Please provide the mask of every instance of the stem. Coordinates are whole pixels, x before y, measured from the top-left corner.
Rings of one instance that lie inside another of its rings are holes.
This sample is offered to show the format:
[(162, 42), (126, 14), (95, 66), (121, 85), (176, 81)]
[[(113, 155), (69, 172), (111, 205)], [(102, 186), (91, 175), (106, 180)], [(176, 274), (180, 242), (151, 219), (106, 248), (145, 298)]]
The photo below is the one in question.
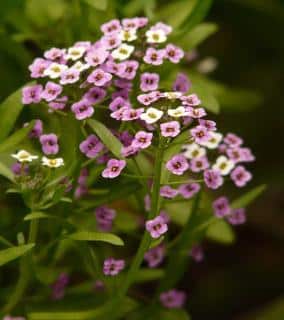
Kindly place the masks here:
[[(21, 301), (24, 294), (29, 283), (31, 277), (30, 268), (30, 264), (32, 257), (31, 253), (29, 252), (21, 258), (20, 263), (20, 276), (16, 285), (16, 287), (13, 293), (9, 298), (8, 302), (7, 303), (4, 307), (3, 309), (4, 313), (8, 313)], [(36, 219), (31, 221), (30, 226), (28, 241), (28, 243), (34, 243), (36, 239), (38, 228), (38, 220)]]

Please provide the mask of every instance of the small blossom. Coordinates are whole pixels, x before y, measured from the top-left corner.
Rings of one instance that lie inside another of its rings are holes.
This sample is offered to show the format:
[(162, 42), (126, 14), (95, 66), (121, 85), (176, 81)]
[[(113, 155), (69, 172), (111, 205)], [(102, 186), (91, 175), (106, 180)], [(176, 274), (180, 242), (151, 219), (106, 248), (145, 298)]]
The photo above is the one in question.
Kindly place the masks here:
[(102, 42), (104, 48), (108, 49), (108, 50), (117, 48), (121, 43), (121, 41), (120, 37), (116, 34), (109, 34), (111, 35), (106, 35), (101, 38), (101, 42)]
[(201, 157), (194, 157), (190, 162), (190, 168), (192, 172), (199, 172), (203, 171), (209, 167), (209, 163), (207, 157), (205, 156)]
[(34, 78), (40, 78), (45, 77), (44, 71), (48, 68), (51, 63), (50, 61), (40, 58), (36, 58), (33, 62), (29, 67), (29, 69), (31, 73), (31, 77)]
[(203, 248), (199, 245), (194, 245), (191, 250), (190, 253), (190, 255), (194, 261), (198, 263), (203, 261), (204, 259), (204, 253)]
[(183, 50), (171, 44), (168, 44), (165, 49), (165, 57), (173, 63), (179, 63), (182, 58), (184, 57), (184, 53)]
[(81, 152), (85, 154), (88, 158), (93, 158), (95, 157), (103, 150), (104, 146), (101, 142), (96, 136), (92, 134), (93, 135), (89, 135), (85, 140), (81, 142), (79, 147)]
[[(43, 130), (43, 124), (41, 120), (39, 119), (38, 118), (35, 122), (34, 126), (29, 133), (29, 138), (40, 138), (38, 137), (42, 134)], [(25, 125), (24, 123), (24, 127), (28, 126), (29, 124), (30, 123), (26, 123)]]
[(161, 49), (162, 50), (157, 50), (153, 48), (148, 48), (144, 57), (143, 58), (144, 62), (145, 62), (148, 64), (156, 65), (160, 65), (163, 63), (163, 59), (165, 55), (165, 51)]
[(231, 173), (230, 177), (234, 182), (237, 187), (244, 187), (252, 178), (252, 174), (248, 171), (242, 166), (237, 166)]
[(79, 71), (80, 72), (81, 72), (90, 68), (90, 65), (85, 63), (80, 62), (82, 61), (78, 61), (72, 65), (70, 69), (74, 69)]
[(168, 227), (164, 220), (161, 216), (157, 216), (157, 217), (151, 220), (146, 221), (146, 225), (145, 223), (146, 229), (150, 234), (152, 238), (158, 238), (162, 235), (166, 233), (168, 231)]
[(152, 30), (154, 29), (150, 30), (149, 29), (146, 33), (146, 42), (149, 43), (162, 43), (166, 41), (167, 39), (167, 37), (164, 31), (165, 30), (159, 29)]
[(236, 135), (232, 133), (228, 133), (224, 138), (224, 142), (230, 146), (231, 148), (236, 147), (238, 147), (242, 145), (243, 141), (241, 138)]
[(78, 102), (74, 103), (71, 107), (72, 112), (75, 114), (76, 119), (81, 120), (85, 120), (83, 119), (89, 118), (93, 115), (94, 111), (93, 107), (91, 106), (89, 101), (85, 99), (83, 99)]
[(178, 190), (175, 189), (167, 185), (166, 185), (160, 188), (160, 195), (165, 198), (171, 199), (177, 196), (178, 194)]
[(64, 162), (63, 158), (58, 158), (50, 159), (44, 156), (43, 158), (42, 156), (42, 165), (45, 166), (52, 168), (57, 168), (63, 166), (64, 166)]
[(201, 102), (197, 95), (196, 94), (192, 94), (187, 96), (182, 96), (181, 98), (183, 106), (184, 105), (194, 107), (200, 105), (201, 103)]
[(27, 162), (31, 162), (36, 159), (38, 159), (38, 156), (30, 154), (30, 153), (24, 150), (20, 150), (15, 154), (10, 155), (18, 161), (22, 163)]
[(23, 88), (22, 93), (22, 103), (24, 104), (39, 103), (41, 100), (41, 96), (43, 88), (42, 85), (34, 85), (32, 86), (28, 86)]
[(201, 144), (208, 141), (211, 137), (210, 133), (209, 132), (205, 127), (199, 125), (194, 128), (190, 130), (191, 135), (196, 143)]
[(181, 196), (186, 199), (190, 199), (191, 198), (200, 191), (201, 186), (197, 183), (187, 183), (189, 184), (184, 184), (180, 185), (178, 191)]
[(103, 170), (102, 175), (105, 178), (114, 178), (120, 175), (121, 171), (123, 170), (126, 165), (126, 161), (124, 160), (110, 159), (107, 163), (107, 167)]
[(27, 164), (22, 164), (18, 162), (14, 163), (11, 167), (11, 171), (12, 171), (14, 175), (19, 176), (28, 174), (29, 170), (29, 168)]
[(118, 274), (124, 269), (125, 265), (125, 261), (121, 259), (122, 260), (117, 260), (113, 258), (109, 258), (104, 261), (103, 272), (105, 275), (114, 276)]
[(120, 77), (125, 79), (130, 80), (134, 79), (136, 75), (136, 72), (139, 66), (139, 63), (135, 60), (128, 60), (126, 61), (121, 63), (122, 65), (122, 66), (121, 70), (116, 74)]
[(59, 150), (58, 139), (58, 138), (55, 134), (51, 133), (52, 134), (45, 134), (40, 136), (40, 139), (39, 139), (42, 146), (42, 151), (46, 154), (48, 155), (53, 154), (57, 154)]
[(205, 109), (201, 108), (186, 107), (186, 111), (188, 112), (188, 116), (189, 116), (194, 119), (198, 119), (203, 117), (206, 116), (206, 112)]
[(234, 162), (229, 159), (226, 157), (222, 155), (218, 157), (215, 163), (212, 167), (213, 170), (219, 170), (221, 174), (221, 175), (225, 175), (229, 174), (234, 167), (235, 166)]
[(139, 152), (139, 148), (136, 147), (132, 145), (128, 145), (130, 146), (126, 146), (122, 147), (121, 151), (121, 155), (124, 157), (129, 157), (129, 156), (137, 154)]
[(191, 143), (193, 144), (188, 144), (183, 146), (184, 152), (183, 151), (184, 156), (188, 159), (198, 158), (202, 157), (206, 155), (206, 149), (201, 147), (197, 144), (195, 143)]
[(122, 112), (121, 119), (123, 121), (132, 121), (140, 118), (143, 112), (144, 112), (144, 108), (133, 109), (129, 108), (124, 108)]
[(171, 91), (169, 92), (165, 92), (163, 93), (163, 97), (167, 98), (169, 100), (173, 100), (180, 99), (182, 97), (182, 93), (178, 91)]
[(60, 84), (64, 85), (66, 84), (70, 84), (74, 83), (78, 81), (80, 77), (80, 72), (79, 70), (74, 68), (70, 68), (65, 71), (63, 71), (61, 75)]
[(152, 91), (158, 89), (159, 81), (159, 74), (155, 73), (151, 73), (145, 72), (146, 73), (142, 73), (140, 79), (140, 88), (143, 92)]
[(65, 53), (65, 49), (53, 48), (50, 49), (44, 52), (44, 57), (49, 60), (56, 61), (60, 61), (63, 57)]
[(237, 225), (244, 224), (246, 222), (246, 218), (245, 209), (243, 208), (237, 208), (239, 209), (234, 209), (232, 210), (230, 215), (226, 217), (227, 221), (231, 224), (233, 225)]
[(70, 47), (67, 52), (66, 58), (67, 60), (70, 59), (74, 61), (75, 61), (81, 58), (84, 54), (86, 50), (86, 48), (85, 47), (75, 46), (74, 47)]
[(125, 30), (121, 30), (119, 34), (119, 37), (122, 41), (131, 42), (137, 39), (136, 29), (129, 29)]
[(140, 119), (145, 121), (148, 124), (152, 124), (158, 121), (163, 115), (163, 111), (157, 109), (152, 107), (151, 107), (147, 109), (146, 112), (141, 114)]
[(57, 98), (61, 93), (63, 89), (62, 86), (50, 81), (48, 82), (47, 82), (43, 91), (41, 94), (41, 98), (49, 102)]
[(201, 145), (207, 147), (209, 149), (216, 149), (219, 145), (222, 140), (223, 136), (221, 133), (215, 132), (210, 132), (210, 136), (209, 140), (201, 143)]
[(100, 292), (105, 290), (105, 286), (104, 282), (100, 280), (96, 280), (93, 286), (94, 290), (98, 291)]
[(101, 30), (104, 34), (108, 34), (119, 33), (119, 32), (121, 29), (120, 21), (116, 19), (114, 19), (110, 21), (101, 25)]
[(63, 298), (65, 294), (65, 289), (69, 282), (69, 278), (68, 274), (65, 273), (61, 273), (57, 279), (52, 285), (52, 299), (55, 300), (59, 300)]
[(175, 121), (169, 121), (171, 122), (162, 123), (160, 126), (161, 131), (161, 135), (165, 137), (176, 137), (180, 132), (180, 126), (179, 122)]
[(110, 73), (106, 72), (105, 72), (101, 69), (95, 69), (87, 78), (87, 82), (90, 83), (94, 84), (95, 86), (99, 86), (99, 87), (103, 86), (112, 79), (112, 75)]
[(176, 117), (175, 118), (188, 116), (189, 114), (183, 106), (180, 106), (174, 109), (168, 109), (168, 115), (172, 117)]
[(165, 254), (165, 248), (162, 244), (151, 249), (145, 253), (144, 258), (148, 264), (149, 268), (154, 268), (158, 266), (163, 262)]
[(116, 211), (106, 206), (100, 206), (102, 207), (98, 207), (95, 212), (97, 224), (98, 224), (98, 228), (102, 231), (109, 231), (111, 230), (113, 221), (116, 215)]
[(216, 122), (211, 120), (201, 119), (198, 120), (200, 125), (206, 128), (207, 128), (208, 131), (216, 131)]
[(214, 190), (218, 188), (223, 185), (224, 181), (222, 176), (219, 170), (205, 170), (204, 173), (204, 180), (207, 187)]
[(109, 108), (112, 111), (116, 111), (122, 108), (126, 108), (129, 109), (130, 107), (131, 106), (129, 101), (121, 97), (117, 97), (110, 103)]
[(231, 210), (228, 199), (227, 198), (222, 196), (222, 197), (217, 198), (213, 203), (212, 205), (214, 210), (214, 215), (219, 218), (223, 218), (224, 216), (228, 216), (231, 212)]
[(171, 172), (176, 175), (182, 175), (185, 171), (189, 169), (189, 165), (187, 160), (183, 155), (179, 154), (174, 156), (166, 163), (166, 168)]
[(83, 99), (85, 99), (89, 101), (90, 103), (94, 105), (100, 103), (106, 96), (106, 91), (103, 89), (98, 87), (94, 87), (90, 89), (83, 95)]
[(172, 31), (172, 27), (169, 25), (165, 24), (161, 22), (158, 22), (149, 29), (154, 31), (157, 30), (161, 30), (167, 35), (171, 33)]
[(141, 104), (149, 106), (147, 105), (149, 105), (156, 101), (160, 98), (160, 92), (158, 91), (155, 91), (145, 94), (138, 95), (137, 99)]
[(55, 63), (51, 63), (44, 71), (43, 74), (46, 76), (50, 77), (51, 79), (55, 79), (60, 77), (63, 72), (64, 71), (68, 69), (68, 67), (66, 65), (57, 63), (53, 62)]
[(153, 135), (154, 134), (143, 131), (140, 131), (136, 133), (133, 141), (132, 142), (132, 146), (136, 148), (144, 149), (148, 148), (151, 144), (153, 136)]
[(185, 93), (190, 89), (191, 85), (191, 83), (188, 78), (186, 74), (182, 73), (178, 73), (178, 74), (172, 88), (173, 88), (174, 91), (179, 91), (177, 92)]
[(128, 59), (130, 57), (134, 50), (135, 49), (134, 46), (129, 45), (125, 44), (121, 44), (117, 49), (113, 50), (111, 54), (114, 59), (121, 61)]
[(186, 295), (183, 291), (179, 291), (175, 289), (173, 289), (166, 292), (161, 293), (160, 296), (160, 300), (162, 305), (166, 308), (172, 309), (173, 308), (181, 308), (184, 304), (186, 299)]
[(68, 102), (68, 97), (66, 96), (62, 96), (64, 97), (57, 98), (57, 99), (52, 101), (48, 104), (51, 109), (57, 110), (61, 110), (65, 108), (66, 104), (67, 100)]
[(88, 65), (93, 66), (95, 67), (104, 63), (107, 58), (109, 54), (106, 50), (102, 49), (93, 49), (89, 51), (85, 57), (85, 61), (86, 61)]

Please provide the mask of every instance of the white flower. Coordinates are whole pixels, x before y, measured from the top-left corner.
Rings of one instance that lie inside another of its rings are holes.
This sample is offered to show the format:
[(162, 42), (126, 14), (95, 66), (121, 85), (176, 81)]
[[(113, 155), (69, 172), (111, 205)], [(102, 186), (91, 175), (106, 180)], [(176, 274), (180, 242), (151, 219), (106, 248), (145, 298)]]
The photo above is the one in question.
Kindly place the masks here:
[(229, 160), (227, 157), (222, 155), (217, 158), (216, 163), (211, 167), (215, 170), (216, 170), (220, 171), (221, 175), (225, 175), (229, 174), (232, 169), (233, 169), (235, 165), (233, 161)]
[(30, 154), (30, 153), (24, 150), (21, 150), (16, 153), (17, 154), (12, 154), (11, 156), (16, 159), (20, 162), (22, 163), (23, 162), (31, 162), (36, 159), (38, 158), (38, 156)]
[(210, 132), (210, 134), (211, 138), (207, 141), (200, 143), (201, 145), (206, 147), (210, 149), (216, 149), (220, 143), (223, 137), (224, 136), (220, 133), (216, 132)]
[(195, 143), (191, 143), (193, 144), (188, 144), (183, 146), (183, 149), (185, 149), (184, 153), (183, 153), (186, 158), (189, 159), (202, 157), (206, 155), (206, 149), (201, 147), (197, 144)]
[(62, 72), (68, 69), (69, 68), (65, 65), (57, 63), (51, 63), (49, 67), (44, 71), (44, 75), (47, 76), (48, 76), (53, 79), (58, 78), (61, 76)]
[(78, 61), (73, 65), (71, 67), (72, 69), (76, 69), (81, 72), (82, 71), (86, 70), (86, 69), (90, 68), (90, 65), (89, 64), (85, 64), (80, 61)]
[(144, 120), (147, 124), (152, 124), (158, 121), (163, 115), (163, 111), (157, 109), (152, 107), (149, 107), (146, 112), (141, 114), (140, 119)]
[(121, 44), (117, 49), (113, 50), (111, 54), (113, 58), (122, 61), (120, 60), (124, 60), (128, 59), (134, 50), (134, 46), (129, 45), (125, 44)]
[(130, 29), (128, 30), (121, 30), (119, 36), (122, 41), (126, 41), (129, 42), (133, 41), (137, 39), (136, 29)]
[(56, 168), (60, 167), (64, 165), (64, 161), (63, 158), (58, 158), (50, 159), (44, 156), (43, 158), (42, 156), (42, 164), (43, 166), (47, 166), (51, 168)]
[(172, 100), (180, 98), (182, 95), (182, 93), (180, 92), (174, 91), (172, 92), (164, 92), (163, 95), (165, 98)]
[(66, 59), (70, 59), (74, 61), (80, 59), (82, 57), (86, 50), (86, 49), (87, 48), (78, 46), (76, 47), (70, 47), (68, 50), (66, 57)]
[(166, 41), (167, 39), (167, 37), (165, 33), (162, 29), (159, 29), (155, 30), (148, 30), (146, 33), (147, 40), (145, 40), (149, 43), (162, 43)]
[(168, 115), (172, 117), (179, 117), (188, 116), (189, 113), (186, 110), (183, 106), (180, 106), (175, 109), (168, 109)]

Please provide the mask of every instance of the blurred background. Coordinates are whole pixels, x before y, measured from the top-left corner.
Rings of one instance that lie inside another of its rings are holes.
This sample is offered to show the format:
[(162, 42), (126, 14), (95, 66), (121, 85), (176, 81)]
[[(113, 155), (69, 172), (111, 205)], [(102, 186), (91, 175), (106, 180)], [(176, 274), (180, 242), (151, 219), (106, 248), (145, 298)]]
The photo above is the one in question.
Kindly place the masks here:
[[(192, 266), (183, 279), (182, 286), (190, 288), (189, 307), (193, 320), (213, 319), (224, 320), (284, 320), (284, 201), (283, 138), (284, 121), (283, 92), (284, 70), (284, 0), (214, 0), (206, 19), (212, 29), (212, 35), (193, 52), (190, 43), (184, 42), (183, 46), (195, 60), (187, 63), (189, 76), (193, 82), (202, 79), (204, 87), (220, 105), (221, 113), (216, 118), (221, 131), (233, 131), (244, 137), (246, 144), (252, 148), (258, 161), (253, 165), (254, 185), (267, 184), (266, 192), (248, 209), (248, 223), (238, 228), (236, 236), (222, 241), (204, 243), (205, 261), (197, 265)], [(55, 46), (68, 46), (79, 40), (95, 40), (101, 23), (116, 16), (121, 17), (145, 14), (151, 19), (156, 20), (161, 19), (174, 25), (182, 23), (186, 27), (188, 23), (185, 8), (190, 7), (195, 0), (165, 1), (146, 0), (121, 1), (91, 0), (1, 0), (0, 8), (0, 103), (11, 93), (28, 81), (28, 66), (34, 57), (42, 54), (43, 50)], [(2, 212), (9, 209), (9, 204), (2, 200), (0, 204)], [(8, 227), (10, 222), (4, 221), (0, 228)], [(203, 73), (197, 76), (196, 71)]]

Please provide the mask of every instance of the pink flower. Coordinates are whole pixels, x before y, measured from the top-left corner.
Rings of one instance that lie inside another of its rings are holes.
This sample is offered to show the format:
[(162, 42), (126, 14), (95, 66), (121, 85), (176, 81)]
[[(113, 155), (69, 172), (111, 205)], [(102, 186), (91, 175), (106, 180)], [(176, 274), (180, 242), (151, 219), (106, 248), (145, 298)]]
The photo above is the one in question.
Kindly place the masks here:
[(189, 184), (184, 184), (180, 185), (178, 191), (180, 195), (182, 195), (183, 198), (188, 199), (192, 198), (193, 196), (199, 192), (201, 187), (200, 186), (198, 183), (187, 183)]
[(196, 245), (192, 246), (192, 248), (190, 252), (190, 255), (194, 261), (199, 263), (200, 262), (204, 260), (204, 252), (201, 246), (199, 245)]
[(51, 109), (57, 110), (61, 110), (65, 108), (66, 104), (67, 100), (68, 102), (68, 97), (66, 96), (62, 96), (64, 97), (57, 98), (57, 99), (52, 101), (48, 104)]
[(36, 58), (33, 62), (29, 67), (29, 69), (31, 72), (31, 77), (34, 78), (38, 78), (45, 77), (44, 72), (48, 67), (51, 63), (51, 61), (48, 61), (44, 59), (40, 58)]
[(185, 93), (190, 89), (191, 85), (191, 83), (188, 78), (186, 74), (182, 73), (178, 73), (178, 74), (172, 88), (175, 91), (182, 92), (180, 93)]
[(85, 120), (83, 119), (89, 118), (93, 115), (94, 111), (94, 110), (89, 101), (85, 99), (83, 99), (73, 104), (71, 107), (72, 112), (75, 114), (76, 119), (81, 120)]
[(136, 147), (132, 145), (128, 145), (130, 146), (126, 146), (122, 147), (121, 151), (121, 155), (124, 157), (129, 157), (129, 156), (137, 154), (139, 152), (139, 148)]
[(170, 309), (173, 308), (181, 308), (184, 304), (186, 299), (186, 295), (183, 291), (179, 291), (175, 289), (173, 289), (166, 292), (161, 293), (160, 298), (161, 304), (165, 307)]
[(140, 89), (144, 92), (156, 90), (158, 89), (159, 81), (159, 74), (155, 73), (151, 73), (145, 72), (146, 73), (142, 73), (140, 77)]
[(114, 49), (118, 47), (121, 43), (121, 40), (117, 33), (113, 33), (115, 34), (106, 35), (101, 38), (102, 45), (107, 49)]
[(64, 273), (61, 273), (57, 279), (52, 285), (52, 299), (55, 300), (60, 300), (64, 297), (65, 293), (65, 289), (69, 282), (69, 278), (68, 274)]
[(189, 165), (187, 160), (183, 155), (179, 154), (174, 156), (166, 163), (166, 168), (174, 174), (177, 175), (182, 175), (185, 171), (189, 169)]
[(209, 163), (207, 157), (203, 156), (204, 157), (198, 157), (191, 159), (190, 164), (190, 169), (194, 172), (199, 172), (203, 171), (209, 167)]
[(61, 73), (61, 77), (60, 84), (64, 85), (66, 84), (70, 84), (74, 83), (78, 81), (80, 77), (80, 71), (74, 68), (71, 68), (66, 70)]
[(106, 72), (101, 69), (95, 69), (87, 78), (87, 82), (95, 85), (101, 87), (99, 86), (103, 86), (112, 79), (112, 75), (110, 73)]
[(165, 198), (171, 199), (177, 196), (179, 192), (175, 189), (167, 185), (166, 185), (160, 188), (160, 195)]
[(181, 97), (182, 103), (183, 105), (190, 106), (197, 106), (201, 104), (201, 102), (197, 95), (196, 94), (192, 94), (187, 96), (183, 96)]
[(233, 225), (237, 225), (244, 224), (246, 222), (246, 218), (245, 209), (243, 208), (239, 208), (237, 209), (233, 209), (230, 215), (226, 217), (227, 221), (231, 224)]
[(161, 135), (165, 137), (173, 137), (177, 136), (180, 132), (180, 123), (176, 121), (169, 121), (171, 122), (162, 123), (160, 126), (161, 131)]
[(97, 66), (103, 63), (107, 58), (109, 54), (106, 50), (102, 49), (93, 49), (89, 51), (85, 57), (85, 61), (91, 66)]
[(113, 221), (116, 215), (116, 211), (106, 206), (101, 206), (97, 208), (95, 212), (97, 223), (99, 230), (104, 231), (109, 231), (111, 230)]
[(231, 148), (236, 147), (238, 147), (242, 145), (243, 141), (241, 138), (236, 135), (232, 133), (228, 133), (224, 138), (224, 142), (230, 146)]
[(107, 167), (103, 170), (102, 175), (105, 178), (114, 178), (120, 175), (121, 171), (123, 170), (126, 165), (126, 161), (124, 160), (110, 159), (107, 163)]
[(93, 135), (89, 135), (85, 140), (81, 142), (79, 147), (81, 152), (85, 154), (88, 158), (93, 158), (95, 157), (103, 150), (104, 146), (101, 142), (96, 136), (92, 134)]
[(207, 113), (206, 113), (205, 109), (201, 108), (186, 107), (186, 112), (187, 110), (188, 114), (191, 118), (198, 119), (203, 117), (206, 116)]
[(56, 48), (52, 48), (44, 52), (44, 56), (46, 59), (58, 62), (60, 62), (61, 58), (63, 58), (64, 54), (65, 54), (65, 50), (63, 49)]
[(121, 259), (119, 260), (117, 260), (113, 258), (109, 258), (104, 261), (103, 272), (105, 275), (114, 276), (118, 274), (124, 269), (125, 265), (125, 261)]
[(151, 220), (146, 221), (146, 225), (145, 223), (146, 229), (150, 234), (152, 238), (158, 238), (162, 235), (166, 233), (168, 231), (168, 227), (164, 220), (161, 216), (157, 216), (157, 217)]
[(144, 62), (148, 63), (149, 64), (156, 65), (160, 65), (163, 63), (163, 59), (165, 56), (165, 51), (161, 49), (162, 50), (157, 50), (153, 48), (148, 48), (144, 57), (143, 58)]
[(88, 101), (92, 104), (97, 104), (101, 102), (106, 96), (106, 91), (103, 89), (98, 87), (94, 87), (90, 89), (83, 95), (83, 99), (89, 100)]
[(116, 19), (114, 19), (110, 21), (101, 25), (101, 31), (105, 34), (110, 35), (108, 34), (118, 33), (121, 29), (120, 21)]
[(228, 216), (231, 212), (231, 210), (228, 199), (226, 197), (222, 196), (222, 197), (217, 198), (213, 203), (212, 205), (214, 210), (214, 215), (219, 218), (223, 218), (224, 216)]
[(124, 107), (129, 108), (131, 107), (130, 102), (127, 100), (121, 97), (117, 97), (110, 103), (109, 108), (112, 111), (116, 111)]
[(133, 141), (132, 142), (132, 146), (136, 148), (143, 149), (144, 149), (148, 148), (151, 144), (153, 136), (153, 135), (154, 134), (143, 131), (140, 131), (136, 133)]
[(40, 136), (40, 139), (39, 139), (42, 146), (42, 151), (47, 155), (53, 154), (57, 154), (59, 151), (58, 138), (56, 134), (50, 133), (52, 134), (45, 134)]
[(138, 95), (137, 99), (141, 104), (149, 106), (147, 105), (149, 105), (156, 101), (160, 98), (160, 92), (158, 91), (152, 91), (152, 92), (145, 94)]
[(39, 103), (41, 100), (41, 96), (43, 88), (42, 85), (34, 85), (32, 86), (24, 87), (22, 91), (22, 103), (24, 104)]
[(211, 120), (200, 119), (198, 120), (200, 125), (206, 128), (207, 128), (208, 131), (216, 131), (216, 122), (215, 122)]
[(211, 137), (209, 131), (204, 127), (199, 125), (194, 128), (190, 130), (191, 135), (196, 143), (200, 143), (207, 142), (210, 138)]
[[(32, 138), (38, 138), (42, 135), (43, 129), (43, 124), (41, 120), (39, 119), (37, 119), (34, 126), (29, 133), (29, 137)], [(27, 124), (28, 126), (28, 123)]]
[(131, 121), (139, 119), (141, 115), (144, 111), (144, 108), (133, 109), (129, 108), (125, 108), (122, 112), (121, 120), (124, 121)]
[(171, 44), (168, 44), (165, 49), (165, 57), (173, 63), (179, 63), (180, 60), (184, 57), (184, 53), (183, 50)]
[(172, 31), (172, 27), (169, 25), (165, 24), (161, 22), (158, 22), (150, 28), (151, 31), (162, 30), (167, 35), (171, 33)]
[(163, 260), (165, 255), (165, 248), (162, 244), (151, 249), (145, 253), (144, 258), (147, 261), (149, 268), (154, 268), (158, 266), (162, 263)]
[(136, 75), (136, 72), (139, 66), (139, 64), (137, 61), (133, 60), (129, 60), (121, 63), (122, 67), (121, 71), (119, 73), (118, 71), (118, 76), (125, 79), (130, 80), (134, 79)]
[(50, 81), (48, 81), (45, 86), (45, 88), (41, 94), (41, 98), (49, 102), (57, 98), (61, 93), (63, 89), (62, 86)]
[(223, 183), (224, 181), (222, 176), (219, 171), (220, 170), (205, 170), (204, 173), (204, 178), (205, 184), (206, 184), (208, 188), (212, 189), (216, 189), (220, 187)]
[(234, 182), (237, 187), (244, 187), (252, 178), (252, 174), (248, 171), (242, 166), (238, 166), (231, 172), (230, 176), (231, 178)]

